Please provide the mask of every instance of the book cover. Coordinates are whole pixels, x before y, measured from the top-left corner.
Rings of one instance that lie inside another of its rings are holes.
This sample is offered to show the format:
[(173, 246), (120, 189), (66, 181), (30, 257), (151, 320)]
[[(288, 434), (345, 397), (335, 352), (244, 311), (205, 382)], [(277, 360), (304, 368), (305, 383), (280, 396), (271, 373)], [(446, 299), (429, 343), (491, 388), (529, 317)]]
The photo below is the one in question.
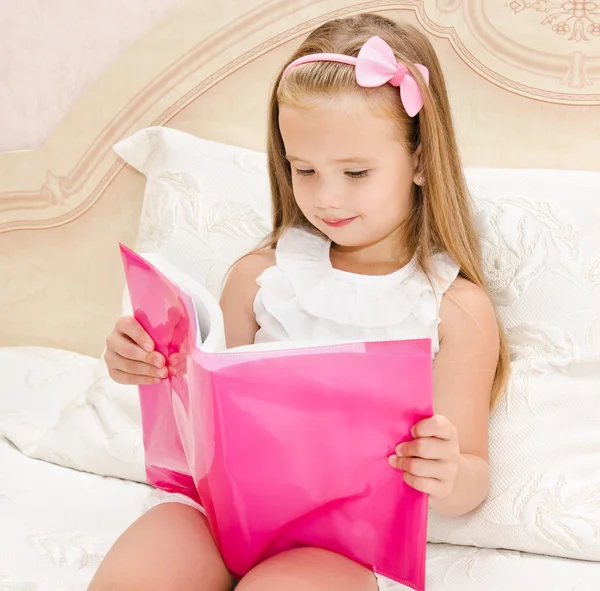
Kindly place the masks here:
[(405, 484), (401, 472), (390, 467), (387, 460), (398, 443), (411, 439), (410, 430), (415, 423), (432, 415), (432, 364), (430, 340), (312, 344), (279, 343), (225, 350), (223, 321), (217, 301), (199, 284), (165, 262), (160, 270), (132, 251), (120, 246), (134, 314), (162, 354), (182, 353), (187, 361), (181, 375), (165, 379), (159, 384), (139, 387), (148, 482), (160, 489), (184, 494), (203, 505), (213, 534), (227, 567), (239, 577), (270, 556), (295, 547), (312, 546), (336, 552), (419, 591), (424, 588), (428, 497)]

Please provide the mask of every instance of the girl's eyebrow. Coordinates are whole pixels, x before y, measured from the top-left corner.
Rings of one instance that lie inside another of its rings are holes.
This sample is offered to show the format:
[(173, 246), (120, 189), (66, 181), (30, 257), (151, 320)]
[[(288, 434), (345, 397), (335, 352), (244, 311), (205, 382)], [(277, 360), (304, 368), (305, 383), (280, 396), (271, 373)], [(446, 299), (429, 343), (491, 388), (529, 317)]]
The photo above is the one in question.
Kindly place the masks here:
[[(372, 158), (362, 157), (345, 157), (347, 158), (336, 159), (332, 162), (341, 163), (353, 163), (362, 164), (371, 163), (374, 161)], [(291, 155), (286, 155), (286, 159), (290, 162), (295, 161), (309, 162), (308, 161), (298, 157), (290, 154)]]
[(334, 162), (339, 163), (362, 163), (360, 164), (370, 163), (374, 161), (372, 158), (362, 157), (350, 157), (348, 158), (343, 158), (334, 160)]

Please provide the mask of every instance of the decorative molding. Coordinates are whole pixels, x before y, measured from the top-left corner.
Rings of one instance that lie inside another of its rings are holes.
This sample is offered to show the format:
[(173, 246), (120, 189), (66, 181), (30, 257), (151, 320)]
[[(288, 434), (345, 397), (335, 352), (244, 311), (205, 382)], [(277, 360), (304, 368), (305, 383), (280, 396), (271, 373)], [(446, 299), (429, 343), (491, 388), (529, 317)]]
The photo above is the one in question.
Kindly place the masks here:
[(554, 33), (561, 36), (568, 36), (568, 40), (577, 42), (588, 41), (593, 37), (600, 37), (600, 2), (583, 1), (543, 0), (528, 2), (521, 0), (515, 0), (510, 3), (509, 7), (516, 13), (533, 10), (546, 16), (541, 20), (540, 24), (549, 26)]
[[(7, 212), (18, 212), (19, 218), (0, 222), (0, 233), (24, 229), (37, 229), (55, 227), (71, 222), (93, 206), (106, 187), (125, 164), (115, 156), (115, 161), (99, 183), (79, 204), (73, 204), (73, 208), (57, 216), (35, 219), (28, 215), (31, 211), (53, 209), (55, 205), (68, 206), (87, 184), (98, 167), (112, 153), (112, 145), (123, 138), (134, 122), (143, 119), (143, 114), (171, 90), (179, 85), (199, 68), (243, 39), (282, 17), (290, 10), (288, 0), (275, 0), (248, 12), (197, 44), (141, 89), (136, 96), (101, 129), (83, 156), (67, 175), (57, 175), (51, 170), (46, 171), (46, 181), (38, 190), (0, 192), (0, 215)], [(260, 55), (255, 49), (228, 64), (206, 79), (165, 111), (152, 122), (148, 121), (144, 126), (165, 124), (186, 105), (205, 92), (225, 77)], [(312, 0), (303, 4), (316, 2)]]
[[(448, 41), (467, 66), (492, 83), (510, 92), (540, 101), (570, 105), (600, 105), (600, 2), (564, 2), (549, 0), (530, 2), (516, 0), (508, 4), (494, 0), (376, 0), (352, 3), (304, 0), (291, 3), (287, 0), (270, 0), (249, 11), (198, 43), (149, 82), (99, 130), (82, 156), (65, 175), (47, 169), (44, 183), (36, 190), (0, 192), (0, 233), (17, 230), (49, 228), (69, 223), (91, 208), (125, 164), (115, 156), (111, 161), (112, 145), (141, 122), (143, 126), (166, 124), (188, 105), (215, 85), (262, 55), (307, 33), (326, 20), (367, 11), (411, 11), (428, 33)], [(317, 14), (253, 47), (235, 59), (221, 66), (150, 120), (145, 114), (200, 69), (246, 38), (296, 13), (302, 14), (305, 10)], [(102, 166), (108, 167), (104, 174), (99, 170)]]
[[(569, 105), (600, 105), (600, 29), (597, 35), (593, 20), (600, 23), (600, 2), (557, 2), (546, 0), (535, 2), (516, 1), (509, 5), (493, 0), (422, 0), (423, 26), (433, 34), (448, 38), (457, 52), (467, 65), (491, 82), (508, 91), (540, 101)], [(594, 41), (585, 46), (572, 44), (571, 39), (561, 39), (549, 28), (545, 34), (539, 34), (538, 27), (561, 20), (565, 23), (574, 21), (579, 31), (585, 18), (590, 32), (594, 37)], [(521, 12), (531, 9), (548, 14), (542, 21), (521, 19)]]

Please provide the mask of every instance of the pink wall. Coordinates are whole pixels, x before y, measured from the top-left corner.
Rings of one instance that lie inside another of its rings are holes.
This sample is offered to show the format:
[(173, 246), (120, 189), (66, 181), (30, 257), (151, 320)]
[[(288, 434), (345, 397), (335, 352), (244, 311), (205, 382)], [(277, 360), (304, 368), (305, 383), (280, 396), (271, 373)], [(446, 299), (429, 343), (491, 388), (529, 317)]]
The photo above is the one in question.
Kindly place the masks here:
[(36, 148), (42, 144), (81, 94), (132, 42), (169, 13), (181, 0), (9, 0), (0, 0), (0, 151)]

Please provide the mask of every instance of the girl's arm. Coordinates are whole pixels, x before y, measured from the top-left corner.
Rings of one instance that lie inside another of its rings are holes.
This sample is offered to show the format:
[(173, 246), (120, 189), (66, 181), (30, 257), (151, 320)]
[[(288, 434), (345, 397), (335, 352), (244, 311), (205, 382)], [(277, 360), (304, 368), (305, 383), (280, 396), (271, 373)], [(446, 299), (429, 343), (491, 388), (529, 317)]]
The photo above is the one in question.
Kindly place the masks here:
[(256, 333), (259, 329), (253, 309), (254, 302), (258, 289), (257, 279), (267, 268), (275, 264), (275, 254), (273, 250), (266, 250), (248, 255), (235, 264), (229, 275), (221, 296), (220, 305), (224, 318), (226, 344), (228, 348), (253, 344)]
[(443, 297), (440, 312), (440, 349), (434, 362), (433, 371), (434, 401), (435, 416), (416, 425), (413, 431), (415, 440), (398, 446), (397, 455), (391, 458), (391, 464), (403, 470), (406, 483), (429, 494), (431, 506), (441, 515), (456, 516), (470, 512), (482, 503), (489, 491), (488, 432), (490, 395), (499, 354), (499, 337), (497, 321), (492, 304), (483, 290), (460, 276)]
[(462, 515), (478, 507), (487, 496), (489, 489), (488, 440), (490, 398), (499, 352), (498, 325), (492, 302), (481, 288), (461, 277), (454, 284), (443, 297), (440, 312), (440, 349), (433, 366), (434, 405), (436, 414), (446, 417), (456, 430), (460, 455), (458, 471), (452, 492), (444, 498), (432, 501), (432, 506), (437, 512), (448, 515)]

